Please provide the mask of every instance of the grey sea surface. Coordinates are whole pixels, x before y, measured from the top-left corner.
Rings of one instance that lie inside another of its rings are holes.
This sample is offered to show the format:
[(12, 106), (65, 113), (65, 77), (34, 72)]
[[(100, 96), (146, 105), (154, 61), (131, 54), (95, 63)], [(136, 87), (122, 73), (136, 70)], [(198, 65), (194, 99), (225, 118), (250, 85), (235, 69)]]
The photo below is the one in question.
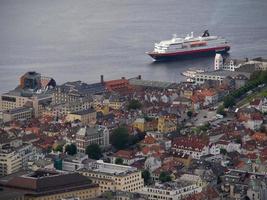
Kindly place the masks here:
[(207, 29), (213, 34), (225, 37), (232, 44), (230, 55), (235, 58), (256, 57), (260, 56), (267, 57), (267, 0), (261, 0), (254, 1), (248, 0), (153, 0), (147, 1), (139, 0), (0, 0), (0, 1), (0, 92), (8, 91), (18, 85), (19, 76), (30, 70), (39, 71), (42, 75), (53, 77), (59, 84), (69, 81), (80, 80), (90, 83), (97, 82), (102, 73), (106, 79), (116, 79), (122, 77), (132, 77), (140, 74), (145, 79), (179, 82), (184, 78), (179, 74), (189, 68), (200, 68), (211, 69), (213, 65), (213, 57), (162, 63), (153, 63), (152, 59), (144, 53), (147, 51), (152, 50), (155, 42), (171, 38), (174, 33), (183, 36), (193, 30), (196, 36)]

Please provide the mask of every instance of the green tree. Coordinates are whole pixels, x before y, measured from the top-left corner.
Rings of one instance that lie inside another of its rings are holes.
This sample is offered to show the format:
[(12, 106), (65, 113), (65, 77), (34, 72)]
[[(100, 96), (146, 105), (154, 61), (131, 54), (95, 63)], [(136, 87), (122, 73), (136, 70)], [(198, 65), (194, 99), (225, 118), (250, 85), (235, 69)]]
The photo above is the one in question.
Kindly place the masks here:
[(234, 100), (233, 96), (229, 95), (225, 97), (223, 103), (224, 107), (227, 108), (231, 107), (235, 105), (235, 98)]
[(220, 149), (220, 154), (226, 155), (227, 151), (224, 149)]
[(97, 144), (91, 144), (87, 146), (86, 150), (86, 154), (87, 154), (89, 158), (98, 160), (99, 159), (102, 157), (102, 154), (100, 146)]
[(162, 183), (171, 181), (171, 177), (169, 173), (165, 172), (161, 172), (159, 178), (159, 179)]
[(142, 177), (144, 180), (145, 185), (149, 184), (151, 180), (151, 176), (149, 171), (148, 170), (144, 170), (143, 172), (142, 170)]
[(54, 151), (63, 152), (63, 145), (57, 145), (55, 149), (54, 150)]
[(134, 99), (130, 101), (127, 107), (129, 109), (127, 110), (135, 109), (133, 110), (139, 109), (143, 106), (142, 105), (138, 100)]
[(112, 134), (111, 133), (110, 141), (113, 146), (117, 149), (122, 149), (126, 148), (128, 143), (129, 143), (129, 136), (128, 131), (126, 127), (122, 126), (123, 127), (120, 127), (114, 130)]
[(193, 112), (189, 110), (187, 113), (187, 115), (190, 119), (192, 117), (193, 113)]
[(217, 110), (217, 114), (219, 114), (225, 116), (226, 114), (225, 110), (223, 109), (225, 109), (223, 105), (220, 105)]
[(123, 159), (121, 158), (116, 158), (115, 163), (115, 164), (122, 165), (123, 163)]
[(70, 155), (75, 155), (77, 153), (77, 149), (76, 145), (72, 143), (73, 144), (67, 145), (66, 145), (65, 149), (65, 153), (68, 153)]

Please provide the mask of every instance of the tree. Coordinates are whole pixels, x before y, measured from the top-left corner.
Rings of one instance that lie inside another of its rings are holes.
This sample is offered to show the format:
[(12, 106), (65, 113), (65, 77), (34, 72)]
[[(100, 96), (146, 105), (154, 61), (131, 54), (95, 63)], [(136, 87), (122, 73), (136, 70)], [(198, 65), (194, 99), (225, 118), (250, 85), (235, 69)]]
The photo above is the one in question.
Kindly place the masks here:
[(129, 141), (129, 136), (128, 131), (126, 127), (122, 126), (123, 127), (120, 127), (114, 130), (112, 134), (111, 133), (110, 141), (113, 146), (117, 149), (123, 149), (128, 146), (127, 145)]
[(116, 158), (115, 163), (115, 164), (122, 165), (123, 163), (123, 159), (121, 158)]
[(127, 107), (129, 109), (127, 110), (135, 109), (133, 110), (139, 109), (143, 106), (142, 105), (138, 100), (134, 99), (130, 101)]
[(68, 153), (70, 155), (75, 155), (77, 152), (77, 148), (75, 144), (69, 144), (71, 145), (66, 145), (65, 149), (65, 153)]
[(162, 183), (171, 181), (171, 176), (166, 172), (161, 172), (159, 178), (159, 179)]
[(226, 155), (227, 151), (224, 149), (220, 149), (220, 154)]
[(235, 98), (234, 100), (233, 96), (229, 95), (225, 97), (223, 102), (225, 103), (223, 104), (225, 108), (227, 108), (231, 107), (235, 105)]
[(225, 110), (223, 109), (225, 109), (223, 105), (220, 105), (217, 110), (217, 114), (219, 114), (225, 116), (226, 114)]
[(102, 157), (102, 154), (100, 146), (97, 144), (91, 144), (87, 146), (86, 150), (86, 154), (87, 154), (89, 158), (98, 160), (99, 159)]
[(187, 115), (190, 119), (192, 117), (193, 113), (193, 112), (189, 110), (187, 113)]
[(61, 152), (63, 152), (63, 145), (57, 145), (55, 149), (54, 147), (54, 151)]
[(150, 172), (148, 170), (144, 170), (143, 172), (142, 170), (142, 177), (144, 180), (145, 185), (146, 185), (150, 182), (151, 178)]

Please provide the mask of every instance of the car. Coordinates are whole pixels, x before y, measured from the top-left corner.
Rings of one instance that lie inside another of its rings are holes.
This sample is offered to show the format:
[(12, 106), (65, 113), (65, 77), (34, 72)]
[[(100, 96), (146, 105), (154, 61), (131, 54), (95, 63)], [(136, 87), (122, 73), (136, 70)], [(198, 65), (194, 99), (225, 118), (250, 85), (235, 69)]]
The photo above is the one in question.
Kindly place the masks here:
[(202, 117), (207, 118), (206, 114), (205, 116)]

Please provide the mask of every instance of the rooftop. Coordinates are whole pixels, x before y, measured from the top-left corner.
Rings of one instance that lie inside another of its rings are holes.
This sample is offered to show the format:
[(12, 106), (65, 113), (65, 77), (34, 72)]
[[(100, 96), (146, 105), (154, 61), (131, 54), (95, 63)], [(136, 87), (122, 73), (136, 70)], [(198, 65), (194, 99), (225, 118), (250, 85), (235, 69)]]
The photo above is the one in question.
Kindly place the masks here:
[(218, 76), (222, 76), (226, 77), (228, 76), (233, 77), (239, 75), (243, 75), (247, 77), (248, 78), (250, 77), (250, 73), (244, 72), (229, 71), (227, 70), (217, 70), (213, 71), (208, 71), (200, 73), (197, 73), (196, 76), (206, 75), (210, 76), (211, 75)]
[(135, 79), (130, 79), (129, 81), (130, 85), (140, 86), (149, 87), (157, 88), (166, 89), (171, 87), (174, 83), (168, 82), (156, 81), (144, 80), (133, 78)]
[(123, 165), (112, 164), (110, 163), (106, 163), (101, 160), (97, 160), (89, 169), (89, 171), (97, 172), (102, 173), (104, 173), (110, 175), (125, 175), (129, 173), (136, 172), (137, 170), (137, 168)]

